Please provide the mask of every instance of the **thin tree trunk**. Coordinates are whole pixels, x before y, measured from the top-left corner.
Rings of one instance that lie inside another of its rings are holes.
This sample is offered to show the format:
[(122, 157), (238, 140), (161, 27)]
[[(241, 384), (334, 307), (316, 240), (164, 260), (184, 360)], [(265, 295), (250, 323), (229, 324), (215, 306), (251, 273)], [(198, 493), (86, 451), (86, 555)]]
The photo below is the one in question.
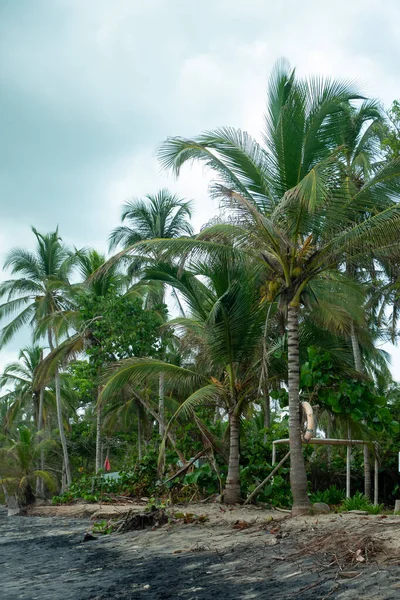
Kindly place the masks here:
[[(61, 393), (60, 384), (60, 375), (58, 366), (57, 366), (54, 374), (57, 417), (60, 439), (62, 448), (64, 465), (65, 470), (66, 484), (66, 488), (72, 483), (71, 475), (69, 457), (66, 438), (64, 429), (62, 411)], [(48, 339), (51, 352), (54, 348), (51, 330), (49, 328), (48, 333)]]
[(101, 454), (102, 435), (101, 434), (101, 410), (99, 405), (97, 401), (96, 414), (96, 450), (95, 469), (96, 475), (102, 467)]
[[(327, 438), (330, 439), (331, 437), (332, 431), (332, 419), (331, 414), (328, 413), (327, 418), (328, 419), (327, 424)], [(327, 464), (328, 470), (331, 470), (331, 468), (332, 446), (328, 444), (327, 449)]]
[[(141, 395), (135, 393), (135, 396), (141, 404), (148, 414), (150, 414), (152, 418), (160, 424), (160, 416), (151, 406), (149, 402), (144, 399)], [(170, 430), (167, 435), (168, 438), (175, 450), (179, 458), (182, 462), (184, 465), (187, 461), (182, 453), (177, 448), (177, 441), (175, 436), (171, 430)]]
[(138, 451), (138, 460), (141, 461), (142, 459), (142, 435), (141, 420), (140, 409), (138, 412), (138, 420), (137, 433), (138, 439), (137, 443)]
[[(270, 397), (267, 389), (264, 390), (265, 395), (264, 400), (264, 429), (269, 429), (271, 424), (270, 400)], [(266, 444), (268, 440), (267, 432), (264, 432), (264, 439), (263, 437), (264, 444)]]
[[(38, 421), (37, 426), (39, 432), (44, 428), (43, 420), (44, 391), (45, 392), (44, 386), (40, 387), (39, 400)], [(44, 497), (44, 483), (42, 478), (38, 477), (36, 481), (36, 496), (40, 497)], [(44, 471), (44, 451), (45, 450), (41, 449), (40, 456), (40, 470)]]
[(71, 476), (69, 457), (66, 438), (64, 428), (62, 412), (61, 394), (60, 385), (60, 376), (58, 367), (57, 367), (54, 375), (55, 381), (55, 390), (57, 411), (57, 415), (59, 431), (63, 455), (66, 483), (66, 485), (68, 488), (72, 481)]
[(227, 504), (237, 504), (240, 500), (240, 473), (239, 469), (240, 455), (239, 447), (240, 429), (239, 417), (232, 411), (229, 416), (230, 438), (230, 446), (228, 468), (227, 478), (224, 493), (224, 502)]
[(364, 462), (364, 493), (370, 500), (372, 497), (372, 483), (371, 474), (370, 455), (368, 445), (364, 444), (363, 448)]
[(300, 423), (299, 374), (299, 308), (289, 304), (288, 309), (288, 369), (289, 391), (289, 429), (290, 451), (290, 477), (293, 500), (292, 514), (296, 515), (308, 512), (310, 505), (310, 501), (308, 496), (307, 479), (302, 446)]
[(357, 337), (354, 326), (352, 322), (351, 329), (351, 339), (353, 354), (355, 368), (357, 372), (362, 373), (363, 369), (362, 368), (362, 363), (360, 349)]
[[(370, 463), (369, 449), (365, 444), (363, 448), (364, 464), (364, 493), (368, 498), (372, 497), (371, 464)], [(351, 339), (353, 354), (355, 368), (357, 372), (361, 373), (363, 372), (361, 354), (359, 345), (357, 337), (353, 323), (352, 322), (351, 331)]]
[[(346, 451), (346, 497), (349, 498), (351, 497), (351, 447), (352, 446), (348, 445)], [(348, 440), (351, 440), (351, 434), (350, 427), (348, 427)]]
[(160, 372), (159, 379), (159, 413), (160, 417), (159, 426), (159, 433), (162, 438), (165, 432), (165, 399), (164, 378), (164, 374)]

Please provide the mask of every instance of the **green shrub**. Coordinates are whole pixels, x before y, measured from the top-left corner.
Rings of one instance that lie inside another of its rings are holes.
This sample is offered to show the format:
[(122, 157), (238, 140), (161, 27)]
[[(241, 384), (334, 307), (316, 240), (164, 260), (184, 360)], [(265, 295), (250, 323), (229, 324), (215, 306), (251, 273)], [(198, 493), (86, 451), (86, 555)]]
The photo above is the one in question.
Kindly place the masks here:
[(351, 498), (345, 498), (342, 503), (342, 507), (344, 511), (359, 510), (366, 511), (370, 514), (378, 514), (383, 510), (383, 505), (373, 505), (368, 497), (360, 492), (356, 492)]
[(344, 500), (345, 494), (344, 490), (338, 489), (335, 485), (331, 485), (329, 488), (323, 491), (316, 491), (310, 495), (310, 499), (312, 503), (321, 502), (325, 503), (329, 505), (335, 505), (339, 504)]
[(118, 479), (110, 479), (101, 474), (95, 476), (86, 474), (82, 475), (80, 479), (74, 481), (66, 492), (60, 496), (54, 496), (52, 500), (53, 504), (67, 504), (79, 499), (89, 503), (95, 503), (99, 501), (105, 502), (112, 501), (112, 494), (130, 497), (137, 497), (153, 495), (157, 484), (157, 454), (154, 452), (147, 455), (130, 471), (123, 471), (119, 473)]

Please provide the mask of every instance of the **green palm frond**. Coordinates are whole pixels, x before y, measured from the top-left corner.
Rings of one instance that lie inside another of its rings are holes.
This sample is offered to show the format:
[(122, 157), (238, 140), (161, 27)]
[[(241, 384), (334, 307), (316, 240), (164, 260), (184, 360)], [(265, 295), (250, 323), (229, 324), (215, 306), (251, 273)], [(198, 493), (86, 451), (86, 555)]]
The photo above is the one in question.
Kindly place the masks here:
[(204, 384), (205, 378), (194, 371), (158, 360), (139, 358), (132, 358), (119, 362), (112, 371), (105, 376), (104, 387), (101, 395), (102, 399), (107, 400), (117, 394), (121, 388), (128, 384), (139, 386), (144, 384), (148, 381), (158, 381), (159, 374), (163, 374), (166, 386), (171, 385), (179, 387), (182, 393), (186, 390), (194, 389), (200, 385)]

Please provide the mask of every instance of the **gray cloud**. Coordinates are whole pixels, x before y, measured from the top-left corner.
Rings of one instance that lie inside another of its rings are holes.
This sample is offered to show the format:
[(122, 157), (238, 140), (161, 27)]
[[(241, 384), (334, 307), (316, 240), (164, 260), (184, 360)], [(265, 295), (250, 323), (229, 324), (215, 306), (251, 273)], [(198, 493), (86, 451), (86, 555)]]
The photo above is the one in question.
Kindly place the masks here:
[(223, 124), (241, 127), (256, 135), (261, 130), (265, 88), (270, 68), (279, 56), (286, 55), (302, 74), (317, 72), (360, 79), (370, 94), (379, 94), (387, 104), (399, 94), (394, 65), (400, 9), (396, 0), (386, 0), (384, 8), (375, 0), (338, 0), (333, 8), (316, 0), (276, 2), (261, 0), (206, 0), (200, 4), (181, 0), (10, 0), (0, 5), (0, 225), (3, 235), (0, 244), (0, 262), (10, 246), (32, 244), (28, 226), (32, 224), (44, 231), (59, 225), (64, 239), (77, 245), (92, 244), (105, 249), (108, 232), (118, 221), (120, 205), (128, 197), (154, 191), (164, 184), (196, 201), (196, 226), (200, 226), (216, 208), (207, 195), (208, 174), (199, 169), (185, 170), (179, 182), (160, 172), (155, 157), (156, 148), (167, 135), (191, 135)]

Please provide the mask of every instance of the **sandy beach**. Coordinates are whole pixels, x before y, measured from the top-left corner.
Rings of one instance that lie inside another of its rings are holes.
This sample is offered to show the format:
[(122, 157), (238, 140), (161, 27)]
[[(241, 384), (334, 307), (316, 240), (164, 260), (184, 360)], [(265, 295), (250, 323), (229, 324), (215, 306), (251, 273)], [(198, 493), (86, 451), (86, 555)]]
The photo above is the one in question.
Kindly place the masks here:
[[(74, 508), (75, 517), (65, 516), (65, 507), (56, 517), (54, 507), (42, 507), (42, 514), (48, 510), (53, 516), (7, 517), (5, 509), (0, 509), (0, 579), (2, 600), (82, 600), (135, 599), (162, 600), (166, 599), (207, 600), (214, 597), (223, 600), (259, 598), (321, 600), (329, 598), (381, 600), (398, 599), (400, 592), (400, 572), (397, 546), (400, 532), (400, 520), (384, 519), (354, 515), (336, 515), (291, 519), (280, 513), (259, 510), (253, 507), (227, 510), (223, 506), (190, 506), (190, 512), (209, 514), (209, 520), (202, 524), (168, 524), (160, 528), (101, 536), (94, 540), (83, 542), (84, 534), (93, 528), (93, 519), (77, 517), (78, 509)], [(343, 567), (321, 548), (321, 539), (331, 539), (345, 530), (351, 540), (361, 533), (382, 541), (382, 551), (373, 556), (355, 560)], [(313, 544), (317, 546), (316, 553), (309, 551)]]

